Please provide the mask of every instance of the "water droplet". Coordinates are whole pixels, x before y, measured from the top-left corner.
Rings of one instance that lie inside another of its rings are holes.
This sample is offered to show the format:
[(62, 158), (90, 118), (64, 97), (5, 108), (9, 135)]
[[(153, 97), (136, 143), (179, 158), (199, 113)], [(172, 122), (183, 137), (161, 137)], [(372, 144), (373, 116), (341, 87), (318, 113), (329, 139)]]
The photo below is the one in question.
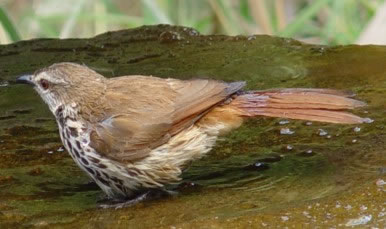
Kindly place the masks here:
[(9, 85), (10, 84), (6, 81), (0, 81), (0, 87), (5, 87)]
[(189, 34), (191, 36), (195, 36), (199, 35), (199, 32), (198, 31), (194, 29), (190, 29)]
[(256, 167), (262, 166), (264, 164), (259, 162), (254, 164)]
[(370, 123), (374, 122), (374, 120), (370, 118), (364, 118), (362, 119), (363, 123)]
[(262, 171), (266, 170), (270, 168), (269, 165), (263, 162), (257, 162), (253, 164), (245, 167), (245, 169), (250, 170), (258, 171)]
[(360, 208), (361, 211), (364, 211), (368, 209), (366, 206), (362, 205)]
[(283, 120), (279, 121), (280, 126), (281, 125), (284, 125), (289, 123), (289, 120)]
[(250, 35), (252, 36), (248, 36), (247, 40), (250, 41), (251, 40), (255, 40), (256, 38), (256, 36), (254, 35)]
[(360, 132), (361, 130), (361, 128), (359, 127), (355, 127), (354, 130), (354, 132)]
[(329, 133), (328, 132), (322, 129), (319, 129), (318, 131), (318, 135), (321, 136), (325, 136)]
[(310, 149), (308, 150), (297, 154), (300, 156), (305, 157), (310, 157), (315, 155), (317, 153), (314, 153), (312, 149)]
[(379, 179), (376, 181), (376, 185), (379, 186), (381, 186), (386, 185), (386, 183), (383, 179)]
[(285, 135), (291, 135), (295, 133), (296, 132), (291, 130), (288, 128), (283, 128), (281, 129), (280, 130), (280, 134)]
[(287, 216), (281, 216), (281, 219), (284, 221), (288, 221), (289, 219), (289, 217)]

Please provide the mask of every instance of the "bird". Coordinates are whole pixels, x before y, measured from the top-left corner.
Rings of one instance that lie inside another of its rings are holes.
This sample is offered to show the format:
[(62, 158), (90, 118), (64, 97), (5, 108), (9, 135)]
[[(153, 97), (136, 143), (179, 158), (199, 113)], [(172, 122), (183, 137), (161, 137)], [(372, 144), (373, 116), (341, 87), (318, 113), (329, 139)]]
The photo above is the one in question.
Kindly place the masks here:
[(32, 74), (19, 76), (15, 82), (32, 85), (55, 117), (63, 145), (75, 162), (103, 191), (109, 200), (117, 200), (104, 206), (121, 207), (144, 201), (151, 190), (163, 190), (167, 184), (179, 182), (181, 173), (195, 160), (202, 158), (212, 149), (218, 138), (241, 126), (244, 121), (250, 118), (261, 116), (287, 118), (332, 123), (351, 124), (364, 123), (368, 119), (343, 111), (366, 106), (366, 103), (352, 98), (352, 94), (332, 89), (292, 88), (244, 91), (245, 81), (227, 82), (212, 79), (196, 78), (185, 80), (139, 75), (132, 75), (107, 78), (83, 64), (65, 62), (54, 64), (38, 70)]

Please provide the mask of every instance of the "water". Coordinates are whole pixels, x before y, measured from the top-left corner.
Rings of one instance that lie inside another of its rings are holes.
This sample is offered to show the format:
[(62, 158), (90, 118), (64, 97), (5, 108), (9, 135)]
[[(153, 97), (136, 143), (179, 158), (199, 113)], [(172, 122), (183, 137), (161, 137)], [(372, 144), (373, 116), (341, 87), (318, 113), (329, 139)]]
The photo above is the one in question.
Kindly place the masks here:
[[(162, 26), (144, 28), (133, 31), (115, 33), (98, 37), (93, 40), (72, 40), (59, 42), (52, 40), (19, 43), (14, 45), (0, 47), (0, 83), (0, 99), (0, 227), (40, 226), (74, 228), (84, 227), (177, 228), (188, 228), (215, 227), (220, 228), (251, 227), (305, 227), (309, 225), (324, 227), (352, 225), (371, 226), (382, 228), (386, 223), (385, 196), (385, 169), (386, 165), (385, 132), (386, 47), (376, 46), (361, 47), (349, 46), (332, 48), (315, 46), (305, 45), (295, 41), (254, 35), (252, 39), (240, 37), (231, 40), (224, 36), (214, 36), (209, 39), (196, 35), (189, 37), (192, 30), (176, 29), (163, 35), (172, 34), (180, 39), (171, 38), (172, 42), (160, 42), (158, 35), (171, 28)], [(179, 192), (178, 196), (139, 204), (133, 207), (116, 210), (98, 208), (97, 201), (103, 198), (102, 193), (76, 165), (61, 146), (55, 122), (45, 105), (29, 87), (11, 84), (18, 74), (35, 70), (48, 64), (63, 61), (76, 61), (85, 63), (105, 75), (144, 74), (183, 78), (202, 76), (226, 80), (246, 80), (248, 89), (260, 89), (286, 87), (336, 88), (356, 92), (357, 98), (367, 102), (369, 106), (354, 113), (374, 121), (359, 125), (336, 125), (302, 121), (291, 121), (266, 118), (250, 120), (238, 130), (219, 140), (217, 145), (207, 157), (194, 163), (183, 175), (183, 181), (168, 187)], [(292, 134), (280, 134), (283, 129), (291, 130)]]

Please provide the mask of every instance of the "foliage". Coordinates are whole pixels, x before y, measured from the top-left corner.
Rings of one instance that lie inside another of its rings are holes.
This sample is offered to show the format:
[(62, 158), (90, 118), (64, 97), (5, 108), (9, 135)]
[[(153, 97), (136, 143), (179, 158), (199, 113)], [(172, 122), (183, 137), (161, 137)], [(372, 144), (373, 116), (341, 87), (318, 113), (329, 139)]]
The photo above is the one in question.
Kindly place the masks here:
[[(193, 27), (205, 34), (258, 34), (262, 33), (296, 38), (315, 43), (330, 44), (345, 44), (355, 42), (378, 7), (384, 0), (283, 0), (165, 0), (147, 0), (135, 1), (113, 0), (69, 0), (65, 1), (53, 0), (4, 0), (0, 5), (0, 23), (6, 35), (0, 33), (0, 42), (41, 37), (58, 37), (62, 38), (75, 37), (89, 37), (106, 31), (136, 27), (140, 25), (166, 23)], [(13, 20), (8, 15), (13, 16)]]

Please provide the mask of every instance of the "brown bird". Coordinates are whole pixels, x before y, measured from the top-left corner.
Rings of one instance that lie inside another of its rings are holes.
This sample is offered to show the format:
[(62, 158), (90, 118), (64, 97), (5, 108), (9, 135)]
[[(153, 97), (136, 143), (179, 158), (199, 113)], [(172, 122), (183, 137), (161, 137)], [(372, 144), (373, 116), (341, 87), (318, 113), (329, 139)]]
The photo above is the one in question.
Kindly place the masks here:
[(235, 82), (229, 83), (207, 79), (178, 80), (170, 78), (166, 79), (139, 75), (124, 76), (108, 79), (87, 67), (72, 63), (59, 63), (37, 71), (32, 75), (20, 76), (16, 82), (32, 84), (54, 115), (58, 124), (61, 139), (66, 149), (79, 167), (85, 171), (111, 199), (131, 199), (121, 205), (110, 205), (117, 207), (134, 203), (145, 198), (148, 193), (142, 191), (152, 189), (160, 189), (166, 184), (179, 181), (181, 172), (193, 161), (202, 157), (212, 149), (218, 137), (240, 126), (246, 118), (261, 116), (277, 117), (335, 123), (353, 124), (366, 122), (366, 119), (341, 111), (364, 106), (365, 103), (349, 98), (347, 94), (332, 89), (277, 89), (261, 91), (243, 91), (246, 82)]

